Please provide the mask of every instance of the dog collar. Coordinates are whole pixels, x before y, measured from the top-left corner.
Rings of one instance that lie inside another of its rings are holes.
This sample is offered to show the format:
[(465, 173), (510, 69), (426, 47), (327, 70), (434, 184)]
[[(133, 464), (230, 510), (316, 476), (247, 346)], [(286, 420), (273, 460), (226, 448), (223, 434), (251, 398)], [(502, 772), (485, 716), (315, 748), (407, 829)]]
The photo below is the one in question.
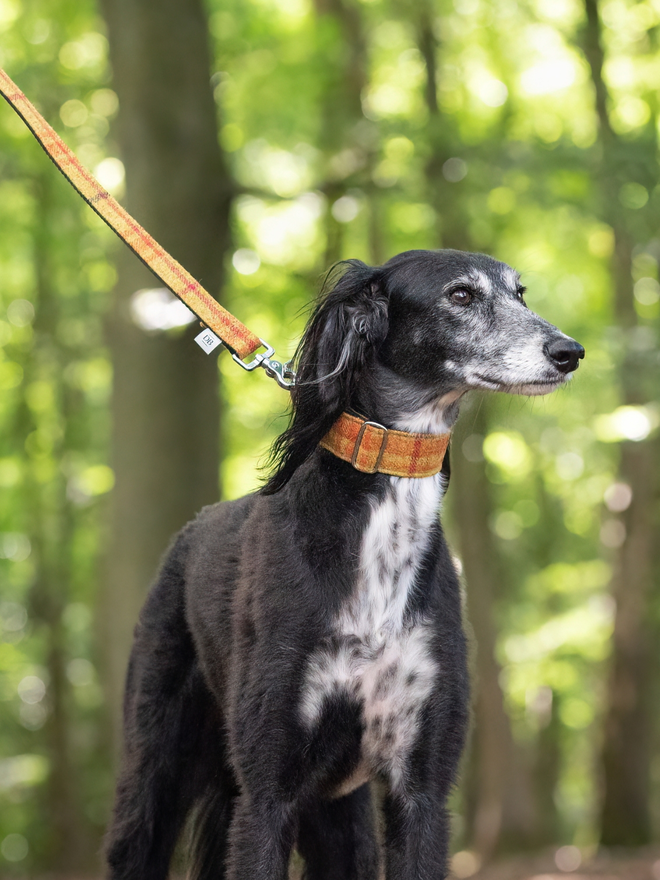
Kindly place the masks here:
[(388, 429), (378, 423), (344, 412), (321, 441), (320, 446), (364, 473), (382, 473), (394, 476), (415, 478), (432, 476), (441, 470), (450, 438), (449, 434), (435, 434), (413, 433)]

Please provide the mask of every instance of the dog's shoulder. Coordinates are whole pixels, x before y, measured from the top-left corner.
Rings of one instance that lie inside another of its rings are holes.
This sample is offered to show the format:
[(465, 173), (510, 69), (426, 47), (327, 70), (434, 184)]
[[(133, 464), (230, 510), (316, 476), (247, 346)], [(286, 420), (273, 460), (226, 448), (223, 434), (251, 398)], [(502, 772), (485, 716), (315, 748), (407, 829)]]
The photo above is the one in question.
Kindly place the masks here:
[(247, 495), (235, 500), (220, 502), (204, 507), (191, 522), (187, 524), (182, 533), (186, 538), (192, 554), (214, 554), (214, 548), (226, 553), (227, 544), (237, 540), (243, 526), (252, 511), (258, 496), (254, 495)]

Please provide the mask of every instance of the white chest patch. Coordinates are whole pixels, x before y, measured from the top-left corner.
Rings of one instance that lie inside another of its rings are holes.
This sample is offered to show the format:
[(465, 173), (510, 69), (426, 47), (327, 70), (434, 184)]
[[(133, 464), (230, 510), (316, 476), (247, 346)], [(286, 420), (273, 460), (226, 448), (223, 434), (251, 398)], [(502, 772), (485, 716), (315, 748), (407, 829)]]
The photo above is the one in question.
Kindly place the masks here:
[(388, 495), (374, 506), (362, 540), (358, 576), (354, 592), (334, 622), (334, 634), (311, 656), (302, 693), (301, 714), (307, 725), (312, 726), (319, 718), (326, 700), (334, 695), (348, 694), (360, 704), (364, 725), (360, 772), (339, 789), (336, 794), (346, 794), (377, 772), (385, 772), (395, 786), (403, 771), (406, 758), (415, 740), (421, 711), (431, 691), (437, 670), (430, 651), (431, 629), (423, 620), (405, 619), (405, 612), (428, 541), (429, 530), (437, 516), (443, 492), (443, 478), (437, 475), (422, 479), (391, 478)]

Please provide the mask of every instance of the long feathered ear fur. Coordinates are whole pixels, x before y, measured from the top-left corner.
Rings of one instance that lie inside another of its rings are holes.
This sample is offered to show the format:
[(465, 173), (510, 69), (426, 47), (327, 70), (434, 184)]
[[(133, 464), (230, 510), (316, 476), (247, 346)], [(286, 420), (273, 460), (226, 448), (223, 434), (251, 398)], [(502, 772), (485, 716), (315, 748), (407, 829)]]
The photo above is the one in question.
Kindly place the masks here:
[(292, 417), (288, 429), (275, 441), (271, 453), (272, 474), (262, 489), (262, 494), (274, 494), (286, 484), (295, 471), (313, 452), (320, 441), (343, 411), (350, 406), (354, 391), (363, 371), (369, 365), (386, 336), (388, 327), (388, 303), (382, 284), (382, 269), (370, 267), (358, 260), (348, 260), (336, 265), (327, 275), (320, 298), (296, 352), (295, 360), (297, 379), (292, 394)]

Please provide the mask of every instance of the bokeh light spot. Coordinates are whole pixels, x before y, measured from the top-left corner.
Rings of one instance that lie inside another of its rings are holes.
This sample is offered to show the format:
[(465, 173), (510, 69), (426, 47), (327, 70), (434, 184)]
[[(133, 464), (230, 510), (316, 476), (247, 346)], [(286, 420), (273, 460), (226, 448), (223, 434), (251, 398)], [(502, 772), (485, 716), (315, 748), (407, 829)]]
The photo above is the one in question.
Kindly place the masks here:
[(244, 275), (251, 275), (257, 272), (261, 265), (261, 260), (256, 251), (246, 248), (240, 248), (232, 255), (232, 264), (238, 273)]
[(25, 837), (21, 834), (13, 833), (6, 836), (0, 845), (0, 851), (5, 859), (10, 862), (19, 862), (25, 859), (29, 851), (29, 846)]

